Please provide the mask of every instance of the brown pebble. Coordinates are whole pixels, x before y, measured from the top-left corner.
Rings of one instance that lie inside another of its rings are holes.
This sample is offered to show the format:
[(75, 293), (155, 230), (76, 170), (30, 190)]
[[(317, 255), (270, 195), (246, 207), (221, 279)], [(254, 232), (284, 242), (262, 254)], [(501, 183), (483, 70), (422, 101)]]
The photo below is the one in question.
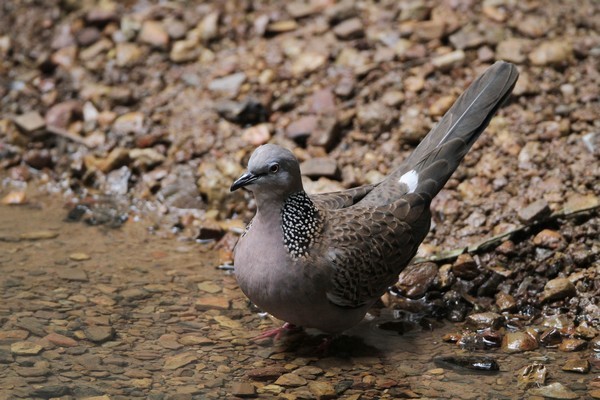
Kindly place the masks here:
[(246, 382), (234, 382), (231, 387), (231, 391), (232, 395), (243, 398), (250, 398), (258, 396), (256, 392), (256, 387), (250, 383)]
[(589, 362), (588, 360), (576, 359), (570, 359), (563, 365), (562, 370), (565, 371), (571, 372), (584, 373), (584, 374), (589, 372), (591, 367)]
[(459, 255), (457, 259), (452, 266), (452, 271), (454, 274), (456, 276), (463, 279), (471, 280), (478, 276), (479, 272), (477, 264), (471, 255), (467, 253)]
[(542, 247), (550, 249), (557, 249), (564, 244), (564, 239), (559, 232), (547, 229), (545, 229), (540, 232), (534, 237), (533, 242), (536, 246)]
[(531, 336), (525, 332), (508, 332), (504, 337), (502, 343), (502, 349), (509, 353), (514, 353), (528, 351), (538, 348), (538, 344), (536, 340)]
[(575, 339), (569, 338), (571, 339), (566, 339), (562, 341), (562, 342), (559, 346), (559, 350), (566, 352), (570, 352), (579, 351), (584, 349), (587, 347), (587, 343), (585, 340), (579, 339)]

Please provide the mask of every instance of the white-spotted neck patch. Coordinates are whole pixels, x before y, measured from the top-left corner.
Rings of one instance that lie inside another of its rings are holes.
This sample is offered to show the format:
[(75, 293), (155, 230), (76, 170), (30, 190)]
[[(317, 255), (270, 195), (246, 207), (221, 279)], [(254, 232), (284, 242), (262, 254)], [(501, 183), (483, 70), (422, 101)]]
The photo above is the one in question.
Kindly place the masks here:
[(408, 193), (413, 193), (416, 189), (418, 185), (419, 179), (418, 173), (414, 170), (411, 170), (402, 175), (398, 181), (401, 184), (405, 184), (408, 188)]
[(319, 211), (306, 193), (302, 191), (291, 195), (285, 201), (281, 211), (284, 244), (292, 258), (298, 258), (306, 255), (309, 251), (311, 247), (320, 235), (322, 228), (322, 218)]

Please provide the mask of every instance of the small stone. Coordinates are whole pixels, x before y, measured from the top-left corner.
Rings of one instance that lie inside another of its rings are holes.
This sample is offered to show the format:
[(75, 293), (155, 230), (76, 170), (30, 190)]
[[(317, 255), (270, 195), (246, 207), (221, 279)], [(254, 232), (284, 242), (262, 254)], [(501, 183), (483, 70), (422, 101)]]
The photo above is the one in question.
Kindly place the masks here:
[(231, 387), (231, 392), (233, 396), (244, 398), (250, 398), (258, 396), (256, 392), (256, 387), (250, 383), (246, 382), (234, 382)]
[(585, 195), (577, 194), (573, 194), (568, 197), (566, 202), (564, 206), (565, 211), (570, 212), (574, 212), (582, 210), (590, 209), (596, 207), (600, 204), (600, 198), (591, 192), (590, 194)]
[(70, 281), (81, 282), (88, 282), (88, 277), (86, 271), (78, 268), (63, 268), (56, 271), (59, 278)]
[(400, 291), (400, 293), (410, 298), (415, 299), (422, 297), (432, 285), (438, 273), (438, 268), (436, 264), (431, 262), (424, 262), (426, 263), (412, 264), (408, 265), (399, 275), (396, 286)]
[(17, 329), (11, 330), (0, 331), (0, 345), (9, 344), (16, 342), (23, 341), (29, 336), (29, 332), (26, 330)]
[(581, 373), (585, 374), (589, 372), (591, 368), (589, 361), (584, 359), (569, 359), (563, 366), (561, 370), (571, 372)]
[(498, 292), (496, 295), (496, 305), (498, 306), (499, 310), (503, 312), (508, 311), (514, 310), (516, 308), (517, 304), (515, 299), (512, 295), (502, 292)]
[(527, 58), (526, 54), (531, 46), (531, 41), (526, 39), (514, 38), (509, 38), (502, 41), (497, 45), (496, 50), (496, 58), (519, 64), (524, 62)]
[(286, 136), (293, 140), (304, 139), (308, 137), (317, 127), (318, 119), (315, 115), (309, 115), (307, 116), (303, 116), (289, 124), (286, 129)]
[(307, 51), (301, 53), (294, 61), (291, 67), (292, 74), (296, 77), (302, 77), (313, 72), (317, 70), (323, 66), (327, 60), (327, 58), (325, 55), (315, 52)]
[(275, 382), (276, 386), (277, 385), (288, 387), (297, 387), (302, 386), (307, 384), (307, 380), (304, 378), (293, 373), (287, 373), (280, 376)]
[(5, 196), (0, 200), (1, 203), (5, 205), (21, 205), (27, 203), (27, 199), (25, 191), (11, 191)]
[(523, 332), (508, 332), (504, 337), (502, 341), (502, 349), (506, 352), (510, 353), (514, 353), (528, 351), (538, 348), (538, 344), (535, 338), (527, 333)]
[(494, 329), (499, 329), (504, 323), (504, 318), (502, 315), (492, 312), (485, 312), (479, 313), (472, 314), (467, 317), (465, 321), (467, 325), (477, 330), (489, 328)]
[(288, 32), (292, 31), (298, 28), (298, 23), (294, 20), (282, 20), (267, 24), (266, 32), (276, 34)]
[(463, 50), (458, 50), (442, 55), (433, 58), (431, 62), (433, 66), (437, 69), (442, 70), (446, 70), (450, 68), (456, 67), (462, 64), (465, 59), (465, 54)]
[(315, 157), (307, 160), (301, 163), (300, 168), (303, 175), (313, 178), (325, 177), (333, 179), (338, 179), (340, 174), (339, 167), (338, 169), (337, 163), (334, 159), (326, 157)]
[(333, 30), (334, 34), (341, 40), (348, 40), (360, 38), (364, 36), (364, 28), (362, 22), (359, 18), (352, 18), (344, 21), (337, 25)]
[(72, 391), (70, 386), (66, 385), (43, 385), (45, 386), (35, 388), (30, 392), (28, 397), (30, 396), (34, 398), (51, 399), (69, 395)]
[(212, 340), (206, 337), (197, 335), (195, 334), (188, 334), (181, 336), (178, 340), (178, 342), (185, 346), (197, 346), (195, 345), (203, 346), (210, 345), (214, 343)]
[(549, 302), (563, 299), (569, 297), (575, 296), (577, 293), (576, 289), (574, 285), (569, 279), (565, 278), (556, 278), (547, 282), (542, 293), (540, 297), (540, 302)]
[(144, 22), (140, 31), (138, 39), (143, 43), (145, 43), (157, 48), (164, 49), (168, 47), (169, 40), (169, 36), (167, 32), (161, 22), (157, 21), (148, 20)]
[(538, 200), (533, 202), (518, 211), (518, 216), (521, 221), (525, 223), (530, 223), (541, 220), (547, 217), (552, 213), (547, 202), (543, 199)]
[(125, 42), (120, 42), (122, 43), (117, 43), (115, 51), (115, 60), (117, 65), (121, 67), (130, 67), (136, 65), (140, 60), (143, 54), (142, 49), (137, 44), (133, 43)]
[(554, 399), (561, 399), (565, 400), (574, 399), (578, 399), (579, 395), (572, 391), (568, 387), (558, 382), (556, 382), (549, 385), (542, 387), (529, 389), (528, 393), (532, 395), (545, 396), (543, 397)]
[(79, 101), (70, 100), (70, 101), (61, 102), (53, 106), (46, 112), (45, 117), (45, 122), (47, 126), (60, 127), (58, 128), (67, 129), (72, 120), (78, 115), (81, 115), (82, 111), (82, 107)]
[(218, 293), (222, 291), (222, 286), (218, 285), (212, 281), (205, 281), (197, 284), (198, 288), (198, 289), (204, 292), (213, 294)]
[(180, 368), (189, 364), (193, 362), (197, 361), (197, 354), (189, 352), (185, 352), (172, 356), (166, 357), (165, 362), (163, 368), (170, 370), (174, 370)]
[(17, 126), (27, 133), (30, 133), (41, 129), (45, 127), (46, 123), (43, 117), (36, 111), (32, 111), (18, 116), (14, 118), (14, 121)]
[(113, 132), (120, 136), (125, 136), (131, 133), (136, 134), (142, 134), (146, 132), (144, 125), (145, 117), (142, 112), (129, 112), (118, 117), (115, 121), (112, 128)]
[(234, 320), (228, 317), (220, 315), (218, 315), (213, 317), (214, 320), (222, 326), (226, 328), (233, 329), (242, 329), (243, 327), (241, 323), (237, 320)]
[(81, 252), (77, 252), (69, 255), (69, 258), (74, 261), (83, 261), (91, 259), (91, 258), (88, 254)]
[(225, 93), (231, 96), (236, 96), (239, 92), (241, 85), (245, 82), (246, 78), (246, 74), (243, 72), (239, 72), (227, 76), (215, 79), (209, 82), (208, 89), (212, 91)]
[(17, 342), (11, 344), (10, 348), (12, 353), (16, 355), (37, 355), (43, 350), (43, 346), (27, 341), (23, 341)]
[(562, 336), (557, 328), (551, 328), (544, 330), (540, 336), (540, 342), (543, 346), (548, 347), (555, 347), (562, 342)]
[(69, 337), (62, 335), (59, 334), (55, 332), (52, 332), (43, 338), (54, 344), (58, 346), (65, 347), (73, 347), (78, 345), (77, 341)]
[(200, 37), (203, 42), (208, 42), (214, 39), (218, 36), (218, 29), (219, 15), (220, 15), (218, 11), (213, 11), (205, 16), (198, 25), (198, 29), (200, 32)]
[(381, 102), (375, 101), (370, 103), (358, 106), (357, 114), (356, 118), (361, 128), (365, 130), (365, 131), (379, 133), (386, 129), (392, 123), (393, 117), (395, 114), (395, 110), (391, 109)]
[(544, 384), (546, 380), (547, 376), (547, 368), (542, 364), (538, 363), (534, 363), (524, 367), (517, 372), (517, 384), (519, 389), (526, 389), (532, 387), (538, 387)]
[(549, 229), (545, 229), (541, 231), (534, 237), (533, 242), (536, 246), (538, 246), (554, 250), (559, 248), (563, 246), (565, 241), (560, 232), (554, 231)]
[(542, 37), (547, 33), (550, 28), (550, 22), (546, 16), (530, 14), (526, 14), (520, 23), (516, 25), (516, 29), (521, 33), (527, 36), (534, 38)]
[(308, 384), (308, 388), (311, 393), (315, 396), (317, 400), (321, 400), (332, 399), (337, 397), (337, 393), (335, 389), (331, 384), (327, 382), (317, 381), (310, 381)]
[(97, 343), (102, 343), (112, 339), (114, 337), (115, 333), (114, 329), (109, 326), (89, 326), (83, 329), (86, 338), (91, 341)]
[(183, 347), (183, 346), (178, 340), (178, 335), (176, 334), (163, 334), (163, 335), (159, 337), (158, 341), (157, 341), (159, 345), (167, 349), (173, 350), (177, 350)]
[(476, 262), (471, 255), (467, 253), (463, 253), (458, 256), (457, 259), (452, 266), (452, 271), (455, 276), (462, 279), (471, 280), (478, 276), (479, 272), (478, 267)]
[(438, 98), (429, 108), (429, 112), (431, 116), (441, 116), (446, 113), (447, 110), (455, 103), (456, 97), (452, 95), (448, 95)]
[(573, 49), (571, 44), (565, 40), (557, 40), (553, 41), (544, 42), (535, 48), (529, 55), (529, 59), (532, 64), (541, 66), (552, 65), (560, 65), (566, 63), (573, 55)]
[(266, 123), (262, 123), (248, 128), (243, 131), (242, 135), (242, 139), (248, 143), (254, 146), (258, 146), (266, 143), (271, 137), (271, 124)]
[(191, 61), (198, 58), (200, 53), (199, 46), (197, 42), (192, 40), (180, 40), (174, 42), (169, 55), (170, 60), (176, 63), (181, 63)]
[(579, 351), (583, 350), (587, 348), (587, 343), (585, 340), (579, 339), (567, 338), (569, 339), (564, 339), (560, 345), (558, 346), (559, 350), (566, 352), (572, 352)]
[(200, 311), (213, 310), (225, 310), (229, 309), (230, 305), (230, 300), (225, 297), (214, 296), (210, 297), (201, 297), (196, 300), (195, 305), (196, 310)]
[(422, 41), (429, 41), (437, 39), (441, 39), (445, 35), (446, 31), (446, 22), (442, 20), (438, 19), (436, 20), (430, 20), (420, 21), (414, 24), (414, 39)]
[(250, 370), (247, 374), (249, 378), (258, 381), (272, 381), (278, 378), (282, 375), (288, 371), (285, 368), (277, 366), (270, 366), (268, 367), (258, 368)]
[(485, 43), (485, 39), (484, 35), (480, 33), (474, 25), (470, 24), (464, 27), (454, 34), (450, 35), (449, 40), (456, 49), (464, 50), (478, 47)]

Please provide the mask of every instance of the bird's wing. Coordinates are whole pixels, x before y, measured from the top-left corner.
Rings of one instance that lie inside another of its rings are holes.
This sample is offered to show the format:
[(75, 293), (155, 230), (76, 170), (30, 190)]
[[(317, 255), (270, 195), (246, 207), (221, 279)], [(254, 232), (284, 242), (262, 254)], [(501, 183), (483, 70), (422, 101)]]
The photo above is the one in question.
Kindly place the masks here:
[(376, 185), (364, 185), (362, 186), (353, 188), (342, 191), (310, 195), (311, 200), (319, 207), (328, 210), (342, 209), (343, 208), (349, 207), (355, 204), (367, 195)]
[(400, 271), (405, 267), (415, 254), (419, 245), (429, 230), (430, 218), (429, 204), (431, 199), (427, 196), (408, 194), (392, 204), (379, 207), (355, 207), (337, 210), (328, 213), (324, 236), (328, 238), (324, 248), (327, 267), (332, 268), (332, 277), (327, 295), (329, 300), (340, 307), (355, 308), (370, 304), (383, 294), (386, 288), (395, 282)]

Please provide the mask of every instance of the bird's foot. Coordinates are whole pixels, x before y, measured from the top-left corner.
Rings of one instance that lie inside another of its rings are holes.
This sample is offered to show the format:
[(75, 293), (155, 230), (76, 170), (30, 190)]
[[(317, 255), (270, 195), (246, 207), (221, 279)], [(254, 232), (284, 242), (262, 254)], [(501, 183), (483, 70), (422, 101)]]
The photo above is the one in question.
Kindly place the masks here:
[(260, 341), (264, 339), (271, 338), (274, 340), (278, 340), (285, 334), (302, 330), (302, 328), (292, 324), (285, 322), (281, 327), (268, 330), (253, 338), (252, 341)]

